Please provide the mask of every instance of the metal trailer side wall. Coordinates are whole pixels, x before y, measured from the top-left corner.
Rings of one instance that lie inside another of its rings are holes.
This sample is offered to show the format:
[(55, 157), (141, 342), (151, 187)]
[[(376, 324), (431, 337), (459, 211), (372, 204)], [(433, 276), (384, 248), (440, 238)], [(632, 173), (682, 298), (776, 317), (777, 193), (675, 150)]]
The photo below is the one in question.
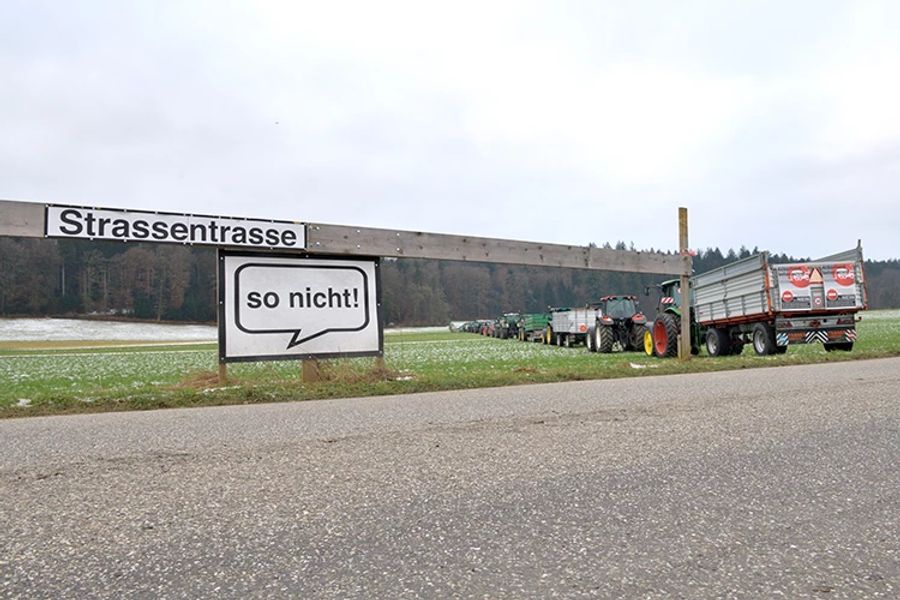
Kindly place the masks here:
[(550, 325), (555, 333), (563, 333), (568, 332), (573, 325), (574, 321), (574, 317), (571, 310), (562, 310), (560, 311), (552, 311), (551, 316)]
[(574, 308), (569, 310), (559, 311), (553, 311), (551, 314), (551, 326), (554, 332), (559, 333), (577, 334), (581, 335), (587, 333), (589, 327), (593, 326), (598, 310), (593, 308)]
[(750, 318), (770, 314), (771, 310), (767, 277), (768, 270), (767, 263), (768, 256), (765, 252), (729, 264), (696, 276), (692, 278), (695, 318), (698, 323), (705, 324), (728, 320)]
[(527, 331), (542, 329), (546, 327), (548, 323), (548, 315), (544, 313), (533, 313), (523, 315), (523, 329)]

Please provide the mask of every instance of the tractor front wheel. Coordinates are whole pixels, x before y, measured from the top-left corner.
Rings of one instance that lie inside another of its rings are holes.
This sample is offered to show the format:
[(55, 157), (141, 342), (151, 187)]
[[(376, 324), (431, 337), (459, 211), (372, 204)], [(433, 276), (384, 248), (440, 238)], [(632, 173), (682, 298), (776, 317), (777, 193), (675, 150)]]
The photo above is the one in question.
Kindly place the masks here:
[(654, 356), (654, 351), (653, 336), (650, 328), (644, 326), (643, 333), (643, 345), (644, 351), (647, 356)]

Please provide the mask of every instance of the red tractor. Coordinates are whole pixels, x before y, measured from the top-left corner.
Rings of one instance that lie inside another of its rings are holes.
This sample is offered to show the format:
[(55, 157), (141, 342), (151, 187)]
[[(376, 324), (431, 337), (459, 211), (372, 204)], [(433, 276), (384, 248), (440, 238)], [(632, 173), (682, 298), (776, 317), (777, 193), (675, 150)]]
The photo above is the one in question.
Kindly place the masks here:
[(607, 353), (611, 352), (616, 348), (627, 351), (640, 350), (643, 346), (643, 334), (646, 323), (646, 317), (640, 312), (636, 296), (628, 295), (610, 295), (602, 297), (599, 302), (591, 305), (597, 308), (596, 320), (588, 335), (587, 346), (589, 351)]

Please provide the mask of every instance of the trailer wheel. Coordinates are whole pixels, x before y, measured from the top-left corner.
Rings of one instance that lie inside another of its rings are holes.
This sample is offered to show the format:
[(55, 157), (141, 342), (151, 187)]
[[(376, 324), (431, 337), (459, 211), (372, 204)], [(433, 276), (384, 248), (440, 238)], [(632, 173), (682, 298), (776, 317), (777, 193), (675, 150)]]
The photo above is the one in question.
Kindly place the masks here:
[(753, 327), (752, 334), (752, 341), (756, 355), (763, 356), (774, 354), (776, 348), (773, 329), (768, 323), (758, 323)]
[(677, 356), (678, 323), (673, 314), (668, 313), (664, 313), (655, 320), (653, 327), (653, 339), (654, 351), (657, 357), (661, 358)]
[(563, 343), (564, 347), (569, 348), (571, 348), (573, 344), (573, 339), (572, 341), (573, 336), (571, 334), (567, 334), (563, 336)]
[(615, 336), (612, 327), (608, 326), (600, 326), (598, 329), (597, 339), (598, 347), (598, 351), (604, 353), (608, 353), (612, 352), (615, 339)]
[(784, 354), (786, 353), (788, 349), (788, 345), (780, 346), (776, 345), (775, 348), (775, 354), (780, 354), (778, 355)]
[(650, 328), (645, 327), (643, 333), (643, 345), (644, 351), (647, 356), (654, 356), (654, 350), (653, 337)]
[(557, 333), (555, 337), (555, 345), (560, 347), (564, 345), (564, 338), (563, 334), (559, 333)]
[(823, 343), (826, 352), (830, 352), (835, 350), (844, 351), (852, 351), (853, 346), (853, 342), (834, 342), (830, 343)]
[(712, 328), (708, 330), (706, 337), (706, 346), (708, 354), (712, 357), (723, 356), (730, 354), (730, 341), (727, 334), (723, 329), (717, 328)]
[(596, 327), (590, 327), (586, 336), (585, 341), (585, 345), (587, 350), (592, 353), (597, 352), (597, 349), (595, 335)]

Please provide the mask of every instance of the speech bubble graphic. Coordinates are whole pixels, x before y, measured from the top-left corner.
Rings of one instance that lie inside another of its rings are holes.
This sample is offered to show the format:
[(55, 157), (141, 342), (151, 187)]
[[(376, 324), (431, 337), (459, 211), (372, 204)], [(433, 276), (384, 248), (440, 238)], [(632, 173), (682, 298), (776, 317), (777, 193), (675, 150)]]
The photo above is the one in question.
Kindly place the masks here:
[(358, 266), (255, 263), (249, 262), (234, 270), (234, 323), (237, 328), (246, 334), (291, 334), (285, 349), (290, 349), (331, 332), (350, 332), (364, 330), (370, 323), (368, 274)]

